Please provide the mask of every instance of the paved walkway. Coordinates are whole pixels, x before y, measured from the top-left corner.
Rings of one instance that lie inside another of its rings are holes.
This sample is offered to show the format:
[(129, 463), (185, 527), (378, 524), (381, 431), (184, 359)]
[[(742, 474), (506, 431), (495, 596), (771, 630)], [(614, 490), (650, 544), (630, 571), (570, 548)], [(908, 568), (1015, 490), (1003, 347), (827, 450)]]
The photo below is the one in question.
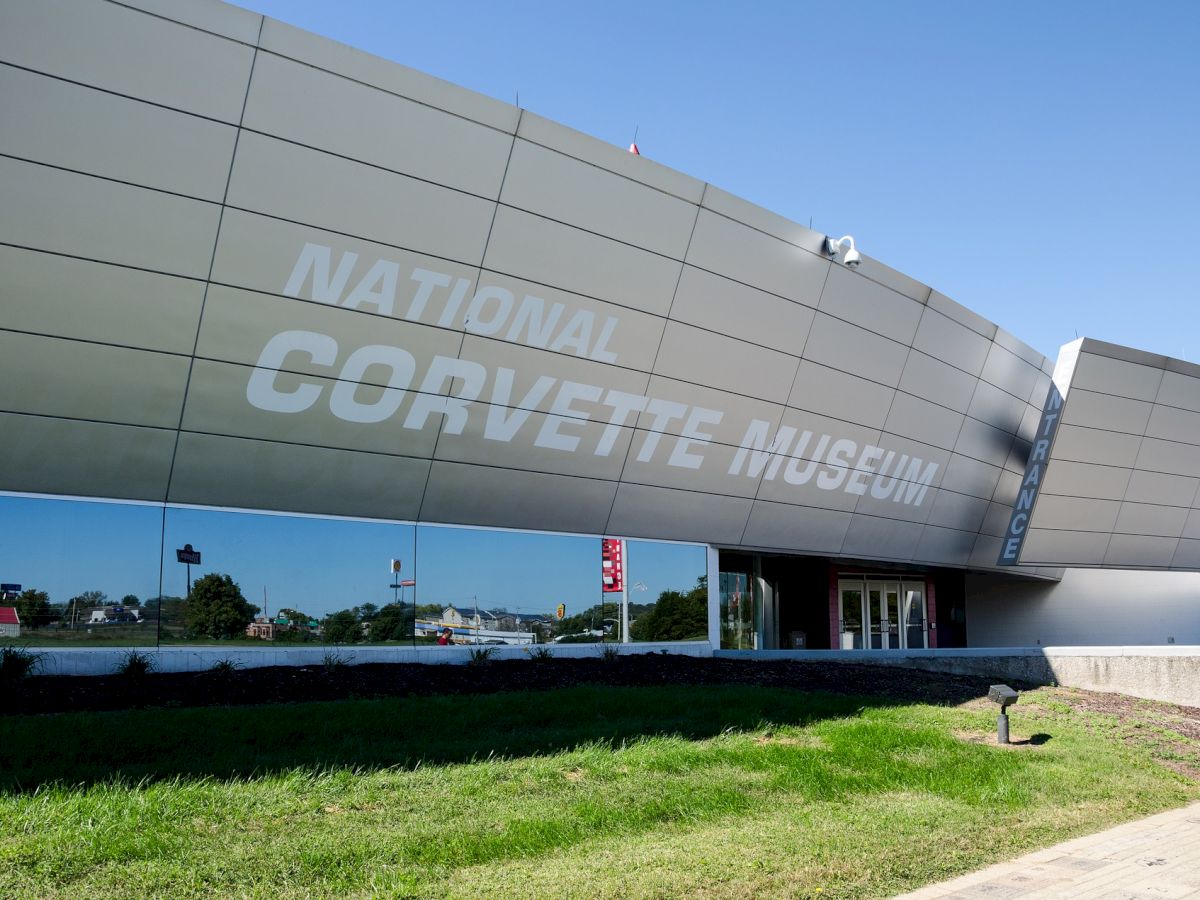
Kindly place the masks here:
[(1200, 898), (1200, 802), (1178, 810), (1170, 811), (1051, 847), (947, 882), (931, 885), (903, 896), (904, 900), (932, 900), (936, 898), (988, 898), (995, 900), (1011, 898), (1092, 898), (1096, 900), (1124, 900)]

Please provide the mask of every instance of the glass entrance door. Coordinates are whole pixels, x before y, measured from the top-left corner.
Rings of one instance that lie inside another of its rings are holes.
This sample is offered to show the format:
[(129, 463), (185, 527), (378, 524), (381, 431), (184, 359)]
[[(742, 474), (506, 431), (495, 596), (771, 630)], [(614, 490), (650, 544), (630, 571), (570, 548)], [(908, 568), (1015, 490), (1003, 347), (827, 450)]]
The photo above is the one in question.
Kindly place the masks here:
[(864, 607), (864, 597), (862, 581), (840, 581), (839, 586), (839, 619), (840, 649), (864, 649), (864, 625), (866, 618)]
[(901, 584), (892, 583), (885, 586), (885, 611), (886, 615), (885, 640), (885, 648), (896, 649), (904, 646), (903, 640), (904, 632), (901, 626)]
[(925, 607), (924, 590), (912, 584), (903, 584), (903, 614), (905, 646), (912, 648), (928, 648), (928, 633)]
[(897, 649), (903, 646), (901, 632), (901, 611), (900, 607), (901, 585), (894, 582), (869, 582), (867, 590), (871, 649)]
[(924, 596), (924, 582), (913, 579), (899, 579), (895, 580), (842, 577), (839, 581), (841, 649), (887, 649), (924, 648), (929, 646)]
[(874, 649), (886, 649), (886, 630), (887, 624), (883, 585), (876, 583), (869, 583), (867, 589), (867, 609), (869, 637), (869, 648)]
[(752, 578), (749, 572), (719, 572), (719, 588), (722, 649), (759, 649), (756, 607)]

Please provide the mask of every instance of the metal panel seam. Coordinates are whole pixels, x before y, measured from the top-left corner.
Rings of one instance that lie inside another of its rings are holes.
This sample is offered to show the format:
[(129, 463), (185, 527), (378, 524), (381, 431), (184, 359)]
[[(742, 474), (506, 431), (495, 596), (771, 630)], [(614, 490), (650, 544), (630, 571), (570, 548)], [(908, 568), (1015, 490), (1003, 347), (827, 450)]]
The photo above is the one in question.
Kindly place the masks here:
[[(179, 420), (175, 433), (175, 441), (163, 496), (164, 505), (169, 500), (184, 417), (186, 412), (188, 396), (199, 340), (204, 318), (204, 313), (222, 227), (224, 213), (241, 134), (241, 120), (244, 116), (253, 79), (258, 50), (256, 45), (252, 58), (243, 99), (243, 103), (233, 147), (231, 153), (225, 188), (218, 216), (217, 226), (215, 230), (209, 267), (196, 326), (196, 331), (180, 406)], [(261, 39), (263, 23), (266, 17), (260, 17), (258, 38)]]
[[(679, 269), (670, 302), (663, 318), (664, 324), (646, 379), (645, 393), (649, 394), (649, 386), (656, 374), (656, 368), (661, 350), (666, 337), (667, 327), (672, 320), (671, 315), (682, 279), (683, 272), (703, 206), (703, 201), (708, 189), (708, 183), (705, 182), (701, 192), (700, 202), (696, 204), (696, 210), (692, 226), (683, 255), (683, 260), (679, 260)], [(609, 532), (617, 498), (625, 482), (624, 477), (634, 443), (632, 439), (627, 446), (621, 468), (616, 481), (616, 486), (608, 514), (605, 520), (605, 534)], [(645, 411), (639, 413), (632, 426), (635, 435)]]
[[(799, 351), (796, 367), (787, 399), (783, 402), (783, 411), (779, 427), (782, 427), (782, 419), (789, 410), (805, 412), (810, 411), (791, 406), (790, 401), (795, 392), (799, 377), (799, 373), (805, 359), (804, 353), (813, 330), (810, 324), (809, 330)], [(755, 505), (761, 502), (778, 502), (760, 500), (761, 489), (765, 480), (768, 467), (764, 467), (759, 476), (751, 502), (750, 508), (739, 539), (739, 544), (744, 544), (750, 521), (754, 513)], [(821, 298), (827, 286), (832, 269), (832, 262), (826, 268), (820, 291), (818, 292), (816, 304), (813, 308), (815, 314), (818, 310)], [(847, 424), (860, 424), (852, 423)]]
[[(518, 120), (513, 133), (507, 158), (497, 194), (497, 199), (493, 202), (493, 212), (486, 237), (481, 249), (478, 263), (473, 265), (474, 271), (474, 281), (477, 288), (481, 280), (484, 263), (500, 205), (499, 198), (503, 193), (505, 183), (517, 139), (516, 135), (525, 110), (519, 109)], [(422, 516), (434, 465), (437, 460), (437, 451), (444, 428), (438, 427), (433, 446), (429, 452), (429, 464), (415, 519), (418, 524), (422, 521)], [(461, 361), (467, 333), (465, 326), (459, 337), (458, 348), (454, 358)]]

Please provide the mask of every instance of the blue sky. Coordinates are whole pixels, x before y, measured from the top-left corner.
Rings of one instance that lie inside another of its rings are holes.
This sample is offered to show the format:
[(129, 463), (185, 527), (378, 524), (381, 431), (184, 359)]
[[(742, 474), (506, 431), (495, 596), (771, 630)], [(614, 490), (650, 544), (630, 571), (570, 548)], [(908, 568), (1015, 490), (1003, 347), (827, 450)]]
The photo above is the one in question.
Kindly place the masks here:
[(241, 5), (503, 100), (512, 102), (616, 145), (627, 146), (637, 126), (641, 153), (824, 232), (854, 234), (862, 251), (938, 289), (1050, 356), (1079, 334), (1200, 362), (1200, 320), (1190, 312), (1200, 297), (1200, 174), (1200, 4), (1193, 2), (855, 2), (501, 2), (374, 2), (370, 0), (247, 0)]

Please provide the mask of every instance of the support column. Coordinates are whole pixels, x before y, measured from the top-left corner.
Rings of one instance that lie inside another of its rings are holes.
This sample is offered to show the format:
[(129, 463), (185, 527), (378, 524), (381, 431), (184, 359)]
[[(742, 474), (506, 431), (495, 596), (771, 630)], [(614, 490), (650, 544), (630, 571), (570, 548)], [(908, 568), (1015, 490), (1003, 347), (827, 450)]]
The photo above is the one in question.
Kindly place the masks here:
[(840, 609), (838, 593), (838, 571), (836, 565), (830, 564), (828, 571), (829, 597), (829, 621), (830, 649), (840, 649)]
[(708, 606), (708, 639), (713, 649), (721, 649), (720, 619), (719, 550), (710, 544), (706, 549), (707, 598)]
[(933, 578), (926, 578), (926, 597), (928, 629), (928, 645), (930, 649), (936, 649), (938, 645), (936, 624), (937, 620), (936, 591)]

